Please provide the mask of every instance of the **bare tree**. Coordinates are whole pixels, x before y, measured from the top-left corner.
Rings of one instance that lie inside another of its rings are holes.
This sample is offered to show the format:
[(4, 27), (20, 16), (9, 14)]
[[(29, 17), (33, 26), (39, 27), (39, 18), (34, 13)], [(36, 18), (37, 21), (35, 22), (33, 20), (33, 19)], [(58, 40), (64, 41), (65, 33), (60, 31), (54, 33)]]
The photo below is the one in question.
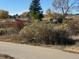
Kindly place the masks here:
[(62, 12), (62, 15), (66, 16), (69, 12), (70, 11), (72, 10), (72, 7), (76, 5), (77, 0), (53, 0), (53, 8), (55, 8), (56, 12), (58, 10), (61, 14)]

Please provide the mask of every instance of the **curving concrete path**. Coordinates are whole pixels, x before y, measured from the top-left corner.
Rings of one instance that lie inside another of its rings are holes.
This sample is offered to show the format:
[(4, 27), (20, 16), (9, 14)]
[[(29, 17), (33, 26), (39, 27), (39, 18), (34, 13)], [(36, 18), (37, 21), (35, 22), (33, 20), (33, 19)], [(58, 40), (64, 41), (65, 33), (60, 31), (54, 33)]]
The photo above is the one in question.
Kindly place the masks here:
[(4, 42), (0, 42), (0, 53), (5, 54), (7, 54), (16, 58), (17, 59), (79, 59), (79, 54), (75, 54), (61, 51), (62, 50), (53, 49), (42, 47), (32, 46), (23, 44), (19, 44)]

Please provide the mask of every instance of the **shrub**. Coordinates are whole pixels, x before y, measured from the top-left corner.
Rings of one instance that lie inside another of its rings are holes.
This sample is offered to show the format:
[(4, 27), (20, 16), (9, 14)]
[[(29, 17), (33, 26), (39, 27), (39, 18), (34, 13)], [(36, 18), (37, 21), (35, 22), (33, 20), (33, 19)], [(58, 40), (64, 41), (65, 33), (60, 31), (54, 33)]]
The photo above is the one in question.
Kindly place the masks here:
[(41, 28), (37, 31), (39, 32), (35, 34), (35, 39), (33, 40), (37, 43), (46, 44), (52, 44), (52, 38), (51, 34), (52, 36), (52, 31), (49, 29), (45, 28)]
[(52, 39), (54, 43), (55, 44), (66, 45), (70, 45), (75, 44), (74, 40), (70, 39), (69, 38), (69, 34), (66, 30), (58, 29), (56, 31), (55, 29), (52, 33), (52, 38), (54, 39)]
[(56, 44), (65, 45), (69, 45), (74, 44), (74, 40), (68, 38), (69, 34), (69, 33), (64, 30), (58, 29), (60, 30), (53, 30), (53, 31), (49, 29), (42, 29), (38, 31), (38, 34), (37, 34), (35, 39), (37, 43), (41, 43), (44, 44), (42, 43), (47, 44)]
[(58, 23), (62, 23), (64, 18), (64, 16), (60, 15), (62, 16), (58, 16), (57, 19)]
[[(25, 28), (20, 31), (20, 35), (25, 39), (26, 43), (31, 43), (44, 44), (54, 44), (67, 45), (75, 44), (75, 41), (71, 39), (67, 38), (69, 37), (69, 33), (67, 32), (68, 31), (63, 28), (54, 28), (53, 25), (49, 24), (41, 23), (31, 23), (33, 24), (23, 27)], [(50, 26), (50, 27), (49, 28), (49, 26)]]
[(34, 36), (32, 29), (28, 29), (28, 27), (26, 30), (24, 29), (20, 31), (20, 35), (23, 39), (25, 43), (27, 43), (31, 42)]
[(11, 35), (19, 33), (18, 32), (15, 28), (6, 28), (8, 29), (4, 28), (0, 28), (0, 35)]
[(19, 32), (15, 29), (17, 28), (7, 28), (6, 31), (6, 35), (10, 35), (17, 34)]
[(79, 20), (74, 20), (68, 23), (68, 24), (70, 32), (72, 35), (76, 35), (79, 34)]

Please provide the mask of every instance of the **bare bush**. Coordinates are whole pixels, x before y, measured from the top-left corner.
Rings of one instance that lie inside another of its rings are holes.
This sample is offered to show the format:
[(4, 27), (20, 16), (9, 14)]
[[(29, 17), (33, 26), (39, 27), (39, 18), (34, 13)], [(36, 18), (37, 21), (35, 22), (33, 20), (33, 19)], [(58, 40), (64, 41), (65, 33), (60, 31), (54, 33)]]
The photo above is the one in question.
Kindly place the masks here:
[(21, 30), (20, 34), (24, 39), (26, 43), (31, 43), (44, 44), (55, 44), (66, 45), (70, 45), (75, 44), (75, 41), (71, 39), (69, 39), (69, 34), (65, 29), (61, 28), (57, 29), (52, 27), (54, 26), (52, 24), (49, 28), (49, 24), (48, 24), (43, 23), (45, 24), (41, 23), (39, 26), (39, 23), (31, 23), (33, 24), (23, 27), (25, 28)]
[(74, 20), (68, 23), (68, 24), (70, 32), (72, 35), (78, 35), (79, 33), (79, 20)]

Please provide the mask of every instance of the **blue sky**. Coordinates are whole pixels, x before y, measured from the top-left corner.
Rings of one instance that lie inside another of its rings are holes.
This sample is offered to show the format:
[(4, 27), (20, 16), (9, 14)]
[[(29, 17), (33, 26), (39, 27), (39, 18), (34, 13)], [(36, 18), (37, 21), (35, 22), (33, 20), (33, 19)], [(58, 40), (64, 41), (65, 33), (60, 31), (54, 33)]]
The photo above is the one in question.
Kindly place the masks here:
[[(0, 9), (9, 11), (10, 14), (21, 14), (23, 12), (28, 11), (32, 0), (0, 0)], [(41, 0), (41, 4), (43, 11), (45, 11), (50, 8), (52, 7), (52, 1), (54, 0)]]

